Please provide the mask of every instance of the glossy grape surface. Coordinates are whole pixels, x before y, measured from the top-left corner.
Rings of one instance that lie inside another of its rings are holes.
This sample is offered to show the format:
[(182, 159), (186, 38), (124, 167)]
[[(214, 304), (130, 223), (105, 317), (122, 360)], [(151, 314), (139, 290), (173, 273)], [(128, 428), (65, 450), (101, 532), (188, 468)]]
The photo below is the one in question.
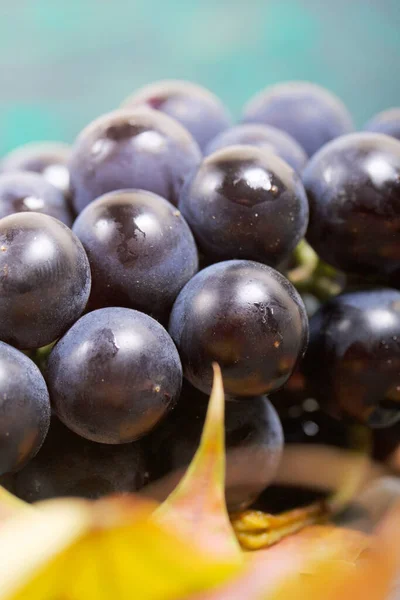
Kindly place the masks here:
[(295, 170), (300, 173), (304, 167), (307, 161), (307, 155), (294, 138), (285, 132), (272, 126), (251, 123), (237, 125), (224, 131), (214, 138), (206, 147), (205, 154), (207, 156), (225, 147), (235, 145), (250, 145), (269, 151), (283, 159), (286, 162)]
[(50, 421), (50, 402), (45, 380), (37, 367), (25, 354), (0, 341), (0, 475), (21, 469), (39, 450), (44, 440), (48, 430)]
[(107, 192), (124, 189), (142, 189), (156, 193), (177, 205), (180, 190), (186, 175), (200, 163), (201, 155), (198, 146), (190, 134), (180, 124), (161, 112), (145, 108), (115, 111), (105, 115), (89, 124), (78, 137), (73, 147), (70, 164), (71, 185), (75, 210), (79, 213), (89, 203)]
[(196, 272), (198, 268), (197, 250), (192, 233), (178, 210), (161, 197), (149, 192), (141, 191), (121, 191), (107, 194), (89, 205), (79, 216), (74, 225), (73, 230), (80, 239), (88, 255), (91, 267), (92, 277), (91, 307), (120, 306), (135, 308), (163, 321), (167, 319), (173, 303), (180, 290)]
[[(229, 510), (246, 509), (273, 479), (279, 466), (284, 440), (279, 417), (266, 396), (259, 396), (242, 400), (228, 398), (225, 408), (226, 478), (226, 496)], [(208, 398), (185, 381), (182, 394), (177, 407), (146, 441), (152, 468), (152, 479), (157, 481), (149, 489), (149, 494), (161, 501), (174, 489), (198, 448), (208, 406)]]
[(85, 315), (73, 326), (55, 346), (49, 357), (47, 379), (52, 403), (60, 420), (76, 433), (90, 440), (108, 444), (130, 443), (149, 432), (167, 413), (174, 405), (180, 394), (182, 375), (182, 368), (176, 348), (165, 329), (156, 321), (147, 315), (127, 308), (103, 308)]
[(218, 151), (204, 159), (198, 170), (187, 179), (180, 196), (179, 207), (194, 233), (202, 253), (212, 260), (224, 260), (238, 258), (254, 260), (276, 266), (289, 256), (306, 231), (308, 220), (308, 202), (301, 180), (294, 170), (278, 157), (259, 148), (247, 146), (233, 146)]
[(251, 396), (258, 395), (278, 389), (286, 382), (306, 348), (308, 331), (308, 320), (302, 300), (295, 289), (280, 273), (269, 267), (252, 261), (235, 260), (215, 264), (198, 273), (183, 289), (176, 300), (171, 314), (169, 330), (178, 348), (187, 379), (196, 387), (206, 393), (210, 393), (212, 382), (212, 362), (217, 362), (221, 366), (226, 394), (230, 395)]
[(43, 175), (46, 180), (59, 189), (67, 196), (69, 193), (69, 176), (68, 163), (70, 156), (71, 148), (69, 145), (59, 142), (33, 142), (17, 148), (4, 157), (0, 165), (0, 171), (4, 172), (27, 171), (38, 173)]
[(37, 212), (49, 215), (58, 219), (68, 226), (72, 225), (73, 218), (65, 197), (63, 193), (51, 184), (42, 176), (36, 173), (26, 171), (8, 173), (0, 174), (0, 218), (18, 212)]
[(89, 262), (80, 241), (63, 223), (47, 215), (23, 212), (8, 216), (0, 220), (0, 339), (21, 349), (39, 348), (56, 340), (78, 319), (84, 310), (89, 296), (91, 281)]
[(400, 278), (400, 142), (387, 136), (370, 133), (356, 133), (333, 141), (314, 156), (304, 171), (303, 179), (310, 203), (310, 217), (307, 239), (319, 255), (327, 262), (344, 271), (368, 276), (375, 275)]
[(110, 494), (134, 492), (142, 488), (147, 479), (144, 453), (140, 443), (136, 443), (110, 446), (87, 441), (69, 430), (53, 416), (49, 433), (43, 446), (35, 458), (13, 478), (14, 493), (25, 501), (34, 502), (57, 497), (80, 497), (94, 499)]
[(400, 140), (400, 108), (393, 108), (382, 112), (376, 115), (365, 125), (364, 129), (367, 131), (379, 133), (388, 135)]
[(354, 129), (351, 117), (343, 103), (333, 94), (327, 90), (315, 84), (299, 81), (295, 81), (278, 84), (269, 87), (257, 94), (244, 108), (243, 121), (271, 125), (288, 133), (300, 144), (307, 154), (311, 156), (324, 145), (336, 137), (349, 133)]
[(199, 85), (187, 81), (171, 80), (164, 80), (147, 85), (133, 93), (124, 103), (123, 107), (135, 107), (145, 105), (151, 108), (161, 111), (180, 122), (191, 134), (203, 150), (208, 142), (231, 124), (231, 117), (222, 103), (213, 93)]
[(313, 394), (323, 408), (335, 417), (345, 417), (366, 423), (372, 427), (385, 427), (400, 419), (400, 291), (388, 289), (381, 289), (343, 294), (333, 299), (324, 305), (310, 320), (310, 343), (302, 366)]

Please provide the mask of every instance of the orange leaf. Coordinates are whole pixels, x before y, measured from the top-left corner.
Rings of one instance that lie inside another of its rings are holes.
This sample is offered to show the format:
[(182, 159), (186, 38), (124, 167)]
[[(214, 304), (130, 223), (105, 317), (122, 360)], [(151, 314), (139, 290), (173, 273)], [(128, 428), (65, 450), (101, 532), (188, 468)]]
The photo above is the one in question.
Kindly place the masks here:
[(214, 382), (206, 419), (199, 448), (185, 475), (177, 487), (160, 507), (156, 511), (154, 517), (157, 521), (168, 525), (189, 539), (207, 552), (219, 556), (234, 558), (241, 560), (241, 552), (228, 516), (225, 499), (225, 451), (224, 428), (224, 393), (221, 372), (218, 365), (214, 365)]

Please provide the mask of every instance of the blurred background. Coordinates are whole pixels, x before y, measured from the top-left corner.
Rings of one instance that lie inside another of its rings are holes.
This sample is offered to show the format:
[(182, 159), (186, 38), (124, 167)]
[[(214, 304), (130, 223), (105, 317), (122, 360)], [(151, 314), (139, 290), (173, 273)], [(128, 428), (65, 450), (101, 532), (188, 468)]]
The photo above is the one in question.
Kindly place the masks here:
[(51, 139), (71, 141), (87, 122), (118, 105), (136, 87), (161, 78), (187, 78), (202, 84), (216, 92), (237, 117), (244, 102), (262, 87), (281, 80), (306, 79), (322, 84), (341, 96), (360, 125), (375, 113), (387, 107), (400, 105), (400, 0), (57, 0), (0, 0), (0, 154), (30, 140)]

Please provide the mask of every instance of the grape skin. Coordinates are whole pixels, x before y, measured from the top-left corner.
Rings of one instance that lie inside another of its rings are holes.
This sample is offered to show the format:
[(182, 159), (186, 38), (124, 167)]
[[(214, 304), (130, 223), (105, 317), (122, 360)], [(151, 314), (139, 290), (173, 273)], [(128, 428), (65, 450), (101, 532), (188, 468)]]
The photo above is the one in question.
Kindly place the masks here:
[(181, 357), (185, 376), (191, 384), (205, 393), (209, 393), (212, 385), (212, 363), (217, 362), (221, 366), (226, 394), (236, 396), (254, 396), (271, 392), (282, 387), (305, 352), (308, 335), (308, 321), (303, 302), (295, 289), (280, 273), (269, 267), (252, 261), (233, 260), (215, 264), (201, 271), (190, 280), (177, 297), (170, 318), (169, 331), (176, 344)]
[(219, 150), (228, 146), (237, 145), (249, 145), (258, 147), (277, 155), (291, 166), (296, 172), (301, 173), (307, 162), (308, 158), (305, 152), (292, 136), (281, 130), (271, 126), (259, 124), (245, 123), (230, 128), (217, 135), (207, 146), (205, 152), (205, 157)]
[(52, 403), (60, 420), (75, 433), (90, 440), (107, 444), (129, 443), (148, 433), (168, 412), (175, 405), (180, 393), (182, 378), (182, 368), (176, 348), (165, 329), (156, 321), (147, 315), (131, 309), (114, 307), (96, 310), (83, 316), (54, 347), (49, 357), (47, 379)]
[(91, 278), (89, 263), (85, 252), (78, 238), (60, 221), (44, 214), (22, 212), (5, 217), (0, 220), (0, 339), (21, 349), (29, 349), (40, 348), (56, 340), (78, 319), (84, 310), (90, 293)]
[(378, 289), (343, 294), (327, 302), (310, 320), (310, 342), (302, 367), (312, 394), (319, 402), (322, 408), (336, 418), (348, 418), (365, 423), (372, 427), (387, 427), (400, 419), (400, 291), (388, 289)]
[(180, 196), (179, 207), (194, 233), (200, 249), (206, 257), (214, 261), (241, 258), (262, 262), (275, 267), (288, 257), (306, 232), (308, 220), (308, 202), (301, 180), (292, 168), (278, 157), (259, 148), (247, 146), (232, 146), (218, 151), (204, 159), (198, 170), (187, 179)]
[(268, 87), (251, 99), (245, 107), (243, 113), (243, 121), (247, 123), (261, 123), (281, 129), (293, 137), (303, 148), (310, 157), (323, 146), (336, 137), (352, 132), (354, 128), (351, 116), (342, 102), (333, 94), (319, 85), (301, 81), (293, 81), (278, 84)]
[(43, 176), (36, 173), (25, 171), (13, 172), (0, 174), (0, 218), (19, 212), (37, 212), (49, 215), (61, 221), (66, 225), (70, 227), (73, 221), (72, 215), (67, 203), (66, 199), (62, 192), (46, 180)]
[[(284, 442), (282, 428), (277, 413), (266, 396), (247, 398), (246, 400), (226, 397), (225, 414), (226, 474), (226, 497), (228, 506), (231, 511), (243, 510), (252, 504), (258, 496), (272, 481), (279, 466)], [(152, 473), (152, 484), (144, 493), (160, 501), (164, 500), (177, 484), (191, 461), (199, 445), (208, 405), (208, 397), (185, 382), (178, 406), (156, 430), (145, 441)]]
[(145, 458), (142, 446), (138, 443), (111, 446), (88, 441), (67, 429), (57, 418), (53, 417), (48, 435), (41, 450), (33, 460), (13, 478), (13, 490), (16, 495), (27, 502), (35, 502), (57, 497), (78, 497), (96, 499), (109, 494), (134, 492), (140, 490), (147, 480)]
[(314, 156), (303, 173), (303, 180), (310, 204), (310, 216), (307, 239), (322, 259), (345, 272), (368, 276), (379, 276), (396, 279), (400, 277), (400, 142), (386, 135), (363, 132), (344, 136), (330, 143)]
[(118, 110), (100, 117), (87, 126), (78, 137), (72, 149), (71, 159), (69, 164), (74, 208), (78, 214), (93, 200), (108, 192), (124, 189), (141, 189), (153, 192), (165, 198), (173, 204), (177, 204), (180, 190), (187, 174), (199, 164), (201, 156), (198, 146), (192, 137), (180, 124), (161, 112), (141, 107), (134, 109)]
[(364, 127), (364, 130), (367, 131), (389, 135), (400, 141), (400, 108), (392, 108), (379, 113), (372, 118)]
[(73, 230), (81, 241), (88, 255), (92, 273), (92, 290), (90, 304), (91, 308), (98, 308), (106, 306), (120, 306), (133, 308), (147, 313), (161, 321), (167, 320), (173, 303), (180, 290), (198, 270), (198, 258), (196, 245), (192, 234), (187, 224), (179, 212), (167, 201), (151, 192), (132, 190), (109, 193), (87, 206), (75, 222)]
[(34, 172), (43, 175), (47, 181), (62, 191), (65, 196), (69, 196), (69, 179), (68, 163), (70, 156), (71, 148), (69, 145), (59, 142), (31, 142), (15, 149), (6, 155), (0, 163), (0, 172), (16, 172), (25, 171)]
[(191, 134), (203, 151), (209, 141), (227, 128), (231, 123), (231, 117), (221, 101), (212, 93), (203, 87), (191, 82), (175, 80), (165, 80), (146, 85), (135, 92), (122, 104), (125, 109), (145, 105), (163, 112), (181, 123)]
[(39, 450), (46, 436), (50, 422), (50, 402), (45, 380), (37, 367), (25, 354), (0, 341), (0, 475), (21, 469)]

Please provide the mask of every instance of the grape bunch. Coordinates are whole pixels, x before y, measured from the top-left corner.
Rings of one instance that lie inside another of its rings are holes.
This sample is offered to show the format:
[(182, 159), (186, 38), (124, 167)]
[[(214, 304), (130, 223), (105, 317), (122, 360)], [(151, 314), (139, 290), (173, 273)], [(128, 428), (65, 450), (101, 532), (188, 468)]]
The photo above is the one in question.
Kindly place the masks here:
[(212, 384), (212, 363), (220, 364), (226, 396), (227, 502), (231, 511), (246, 508), (262, 497), (281, 498), (280, 471), (285, 447), (295, 444), (346, 446), (348, 428), (355, 424), (378, 431), (390, 427), (391, 451), (399, 444), (400, 394), (400, 109), (391, 109), (372, 118), (362, 132), (357, 132), (347, 108), (331, 92), (308, 82), (289, 82), (266, 88), (245, 105), (240, 123), (233, 126), (230, 112), (216, 96), (200, 86), (184, 81), (160, 81), (138, 90), (113, 111), (89, 123), (71, 146), (53, 142), (34, 142), (13, 151), (0, 162), (0, 474), (17, 495), (31, 502), (64, 494), (95, 498), (109, 493), (139, 491), (158, 499), (165, 498), (182, 476), (198, 446)]

